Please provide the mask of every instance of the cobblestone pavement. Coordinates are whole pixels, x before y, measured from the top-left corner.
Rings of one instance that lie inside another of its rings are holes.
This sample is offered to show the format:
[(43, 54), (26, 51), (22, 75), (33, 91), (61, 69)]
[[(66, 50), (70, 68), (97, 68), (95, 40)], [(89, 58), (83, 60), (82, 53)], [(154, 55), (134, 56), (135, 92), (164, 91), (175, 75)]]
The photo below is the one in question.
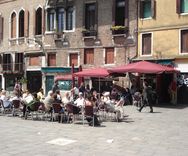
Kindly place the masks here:
[[(99, 156), (97, 155), (104, 156), (188, 156), (188, 107), (176, 108), (168, 108), (154, 107), (155, 113), (148, 113), (150, 108), (144, 108), (142, 113), (138, 112), (134, 106), (125, 106), (125, 112), (130, 116), (123, 122), (103, 122), (101, 127), (89, 127), (88, 125), (76, 124), (61, 124), (54, 122), (25, 120), (15, 117), (0, 116), (0, 156)], [(59, 145), (54, 144), (54, 139), (57, 144)]]

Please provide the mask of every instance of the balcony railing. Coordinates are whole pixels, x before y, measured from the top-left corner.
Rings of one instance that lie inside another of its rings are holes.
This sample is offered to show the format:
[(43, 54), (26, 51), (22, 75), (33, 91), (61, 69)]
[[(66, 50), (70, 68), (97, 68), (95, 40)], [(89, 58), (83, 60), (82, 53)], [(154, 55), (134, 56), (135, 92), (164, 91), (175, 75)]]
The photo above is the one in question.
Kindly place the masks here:
[(3, 73), (23, 73), (24, 71), (24, 63), (4, 63), (3, 62), (2, 67), (1, 69)]
[(97, 36), (97, 31), (95, 30), (84, 30), (82, 31), (83, 37)]

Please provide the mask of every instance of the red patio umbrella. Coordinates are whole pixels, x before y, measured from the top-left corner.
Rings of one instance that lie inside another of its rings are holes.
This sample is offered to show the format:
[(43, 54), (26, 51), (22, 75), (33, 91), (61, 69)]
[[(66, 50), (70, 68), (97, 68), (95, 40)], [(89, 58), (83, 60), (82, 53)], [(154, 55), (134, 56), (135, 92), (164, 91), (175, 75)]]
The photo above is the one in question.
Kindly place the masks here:
[(80, 72), (78, 72), (74, 73), (75, 76), (82, 77), (97, 77), (95, 78), (100, 77), (107, 77), (109, 74), (108, 70), (104, 68), (95, 68), (91, 69), (87, 69)]
[(94, 77), (99, 78), (99, 93), (100, 91), (100, 78), (109, 76), (109, 73), (107, 69), (103, 68), (92, 68), (94, 69), (90, 69), (84, 70), (80, 72), (74, 73), (75, 76), (80, 77)]
[(107, 70), (112, 73), (123, 73), (127, 72), (136, 73), (155, 73), (157, 74), (165, 72), (177, 72), (177, 70), (171, 67), (164, 66), (159, 64), (153, 63), (146, 61), (141, 61), (133, 63), (130, 64), (117, 67)]

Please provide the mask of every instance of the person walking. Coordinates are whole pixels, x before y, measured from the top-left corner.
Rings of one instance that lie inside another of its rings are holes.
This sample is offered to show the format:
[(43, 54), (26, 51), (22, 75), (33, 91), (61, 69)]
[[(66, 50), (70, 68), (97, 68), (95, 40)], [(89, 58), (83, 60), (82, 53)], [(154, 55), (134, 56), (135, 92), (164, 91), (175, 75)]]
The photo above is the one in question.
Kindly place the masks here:
[(52, 89), (53, 93), (55, 93), (58, 89), (59, 91), (58, 81), (55, 81), (53, 86)]
[(148, 105), (149, 105), (150, 109), (150, 113), (153, 113), (152, 100), (152, 90), (151, 85), (150, 87), (146, 81), (143, 83), (143, 90), (142, 94), (143, 98), (143, 103), (141, 107), (139, 107), (141, 108), (137, 110), (140, 112), (141, 112), (143, 108), (144, 107)]

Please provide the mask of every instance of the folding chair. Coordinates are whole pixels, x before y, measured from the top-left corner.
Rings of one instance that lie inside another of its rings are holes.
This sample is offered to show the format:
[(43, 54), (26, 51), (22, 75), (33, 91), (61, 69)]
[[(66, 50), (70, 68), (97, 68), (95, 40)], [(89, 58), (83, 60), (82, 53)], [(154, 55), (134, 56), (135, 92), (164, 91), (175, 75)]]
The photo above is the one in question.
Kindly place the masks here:
[(27, 105), (26, 109), (25, 118), (26, 120), (28, 116), (30, 113), (31, 115), (32, 120), (34, 120), (34, 116), (35, 114), (37, 119), (38, 117), (38, 111), (41, 104), (39, 101), (37, 101), (34, 103), (29, 107)]
[(56, 117), (56, 115), (60, 116), (60, 120), (61, 124), (63, 120), (63, 117), (66, 117), (62, 115), (64, 115), (64, 112), (62, 112), (62, 107), (60, 103), (53, 103), (52, 106), (52, 121), (54, 121)]
[(16, 111), (20, 111), (20, 109), (21, 101), (19, 100), (13, 100), (12, 103), (13, 108), (12, 111), (12, 115), (15, 116), (16, 115)]
[(4, 104), (3, 100), (0, 100), (0, 101), (2, 108), (2, 112), (3, 114), (10, 113), (11, 113), (11, 109), (13, 108), (9, 107), (4, 107)]

